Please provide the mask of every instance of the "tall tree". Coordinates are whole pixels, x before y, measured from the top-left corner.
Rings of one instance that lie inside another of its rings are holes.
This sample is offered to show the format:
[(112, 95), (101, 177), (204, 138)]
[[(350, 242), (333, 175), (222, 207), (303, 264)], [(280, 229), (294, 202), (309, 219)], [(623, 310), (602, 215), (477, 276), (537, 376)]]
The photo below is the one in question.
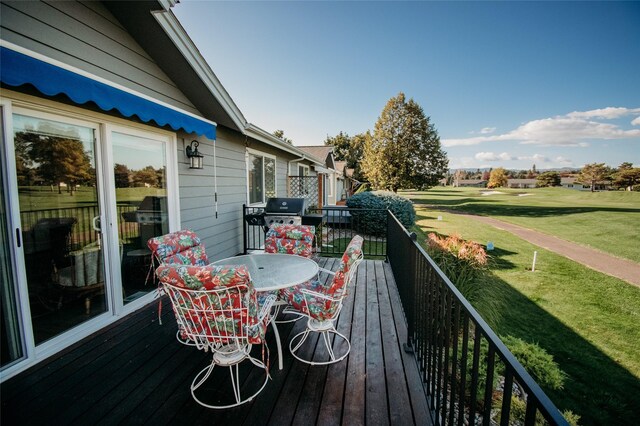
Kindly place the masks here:
[(349, 162), (350, 157), (351, 145), (351, 137), (347, 133), (340, 131), (338, 134), (332, 137), (328, 136), (323, 143), (328, 146), (333, 146), (333, 151), (335, 159), (339, 161), (345, 161)]
[(89, 156), (84, 150), (84, 144), (79, 140), (66, 138), (55, 136), (48, 136), (44, 137), (40, 137), (38, 141), (30, 145), (29, 154), (30, 159), (37, 165), (37, 175), (45, 182), (58, 187), (58, 192), (62, 194), (61, 187), (62, 182), (67, 184), (67, 189), (72, 196), (76, 185), (82, 183), (89, 181), (91, 178), (91, 161)]
[(386, 189), (396, 192), (401, 188), (426, 188), (436, 185), (447, 171), (448, 161), (446, 154), (441, 148), (439, 136), (429, 118), (425, 116), (422, 108), (412, 99), (406, 102), (405, 95), (401, 92), (395, 97), (390, 99), (383, 110), (375, 125), (374, 136), (365, 142), (363, 151), (362, 170), (373, 187), (377, 189)]
[(604, 163), (591, 163), (584, 166), (581, 171), (579, 177), (580, 182), (585, 183), (589, 183), (591, 188), (591, 192), (594, 192), (596, 183), (605, 179), (609, 176), (610, 170)]
[(293, 141), (290, 139), (284, 136), (284, 131), (282, 130), (277, 130), (273, 132), (273, 135), (287, 143), (293, 145)]
[(334, 155), (337, 161), (344, 161), (347, 163), (347, 167), (354, 169), (353, 177), (357, 180), (363, 180), (363, 175), (360, 164), (363, 156), (363, 149), (366, 139), (371, 137), (370, 132), (359, 134), (349, 138), (348, 134), (341, 131), (340, 133), (333, 137), (327, 137), (324, 145), (334, 146)]
[(632, 191), (634, 186), (640, 184), (640, 168), (634, 168), (632, 163), (624, 162), (618, 167), (618, 171), (614, 175), (614, 184), (620, 188), (624, 188), (628, 191)]
[(538, 175), (536, 178), (536, 185), (539, 187), (549, 187), (560, 186), (561, 182), (561, 178), (559, 173), (554, 171), (548, 171)]
[(130, 186), (130, 172), (127, 166), (123, 164), (116, 163), (114, 167), (114, 171), (115, 185), (116, 188), (126, 188)]
[(507, 186), (508, 180), (506, 171), (503, 167), (499, 167), (491, 171), (489, 181), (487, 185), (488, 188), (494, 188), (503, 187)]
[(149, 165), (138, 171), (134, 171), (132, 174), (132, 179), (135, 187), (140, 187), (145, 186), (154, 187), (158, 187), (158, 178), (157, 173), (153, 166)]

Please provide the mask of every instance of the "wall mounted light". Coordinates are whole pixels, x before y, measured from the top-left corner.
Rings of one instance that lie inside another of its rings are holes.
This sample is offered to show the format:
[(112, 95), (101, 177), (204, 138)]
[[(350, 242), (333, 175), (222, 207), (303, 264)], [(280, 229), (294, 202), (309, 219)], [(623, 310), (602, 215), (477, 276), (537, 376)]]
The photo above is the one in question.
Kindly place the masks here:
[(190, 145), (186, 146), (186, 155), (190, 161), (190, 169), (203, 169), (203, 155), (200, 154), (198, 150), (199, 142), (196, 140), (192, 140)]

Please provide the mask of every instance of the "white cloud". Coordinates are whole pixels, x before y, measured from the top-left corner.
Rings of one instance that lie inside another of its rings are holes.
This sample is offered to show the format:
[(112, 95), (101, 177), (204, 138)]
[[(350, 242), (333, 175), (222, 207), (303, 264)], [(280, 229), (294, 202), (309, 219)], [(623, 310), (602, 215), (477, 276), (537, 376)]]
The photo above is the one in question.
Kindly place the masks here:
[(540, 163), (549, 163), (551, 160), (547, 157), (543, 155), (537, 154), (532, 155), (534, 156), (520, 156), (516, 158), (519, 160), (528, 160)]
[(496, 127), (485, 127), (480, 130), (481, 135), (482, 134), (488, 134), (493, 133), (496, 129)]
[(638, 117), (637, 117), (633, 120), (631, 122), (632, 125), (640, 125), (640, 116)]
[[(603, 109), (581, 112), (573, 112), (566, 115), (530, 121), (507, 133), (495, 135), (481, 136), (459, 139), (442, 139), (443, 147), (476, 145), (484, 142), (499, 141), (516, 141), (522, 144), (532, 144), (544, 146), (573, 146), (584, 147), (589, 145), (583, 140), (596, 139), (605, 140), (631, 138), (640, 138), (640, 129), (625, 130), (614, 124), (598, 121), (594, 119), (610, 119), (640, 113), (640, 108), (633, 109), (608, 107)], [(632, 121), (633, 125), (640, 124), (640, 117)]]
[(500, 154), (496, 154), (492, 152), (480, 152), (475, 155), (475, 159), (481, 161), (508, 161), (516, 159), (507, 153), (505, 152)]
[(640, 108), (630, 109), (622, 107), (609, 107), (605, 108), (581, 112), (575, 111), (571, 113), (567, 114), (567, 117), (574, 118), (593, 118), (610, 119), (614, 119), (633, 114), (640, 113)]
[(566, 158), (562, 156), (559, 156), (554, 159), (554, 161), (555, 163), (562, 166), (572, 166), (573, 164), (573, 162), (569, 159)]

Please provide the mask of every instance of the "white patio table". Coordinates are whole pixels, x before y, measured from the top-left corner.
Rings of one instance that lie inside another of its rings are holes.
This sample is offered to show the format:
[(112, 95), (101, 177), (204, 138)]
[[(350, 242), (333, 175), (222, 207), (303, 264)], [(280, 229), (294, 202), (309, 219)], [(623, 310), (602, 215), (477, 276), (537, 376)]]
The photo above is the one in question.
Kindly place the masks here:
[[(317, 263), (310, 259), (299, 256), (286, 254), (272, 254), (262, 253), (237, 256), (223, 259), (213, 262), (214, 265), (246, 265), (249, 272), (255, 288), (259, 292), (275, 291), (300, 284), (313, 278), (318, 274), (319, 268)], [(279, 364), (279, 370), (283, 369), (282, 351), (279, 333), (273, 317), (271, 322), (276, 340)]]

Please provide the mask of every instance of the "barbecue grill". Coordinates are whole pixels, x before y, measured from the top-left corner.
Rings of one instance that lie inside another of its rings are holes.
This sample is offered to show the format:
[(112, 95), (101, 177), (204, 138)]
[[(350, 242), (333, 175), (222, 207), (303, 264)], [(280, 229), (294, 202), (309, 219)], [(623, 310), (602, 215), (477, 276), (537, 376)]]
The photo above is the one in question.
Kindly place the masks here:
[(306, 209), (306, 200), (303, 198), (269, 198), (267, 201), (264, 212), (264, 216), (265, 226), (269, 227), (274, 224), (283, 224), (302, 225), (302, 217)]
[(168, 215), (167, 200), (166, 196), (145, 196), (138, 207), (136, 211), (122, 213), (123, 219), (127, 222), (137, 222), (140, 226), (140, 234), (142, 246), (145, 247), (148, 239), (158, 235), (162, 235), (166, 231), (168, 220)]
[(244, 217), (248, 224), (263, 226), (266, 232), (270, 226), (276, 224), (309, 225), (318, 226), (322, 220), (322, 215), (305, 215), (307, 208), (307, 203), (305, 198), (287, 198), (277, 197), (275, 198), (269, 198), (262, 212), (254, 214), (248, 214)]

